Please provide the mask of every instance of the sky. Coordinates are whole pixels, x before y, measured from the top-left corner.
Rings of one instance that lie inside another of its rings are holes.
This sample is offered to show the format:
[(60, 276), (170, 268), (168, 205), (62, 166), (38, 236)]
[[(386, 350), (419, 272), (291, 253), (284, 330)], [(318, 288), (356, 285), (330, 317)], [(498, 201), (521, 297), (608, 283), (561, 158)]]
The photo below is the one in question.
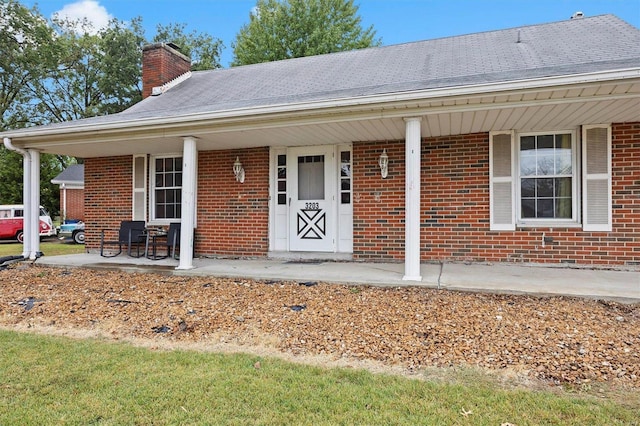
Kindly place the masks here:
[[(545, 23), (566, 20), (579, 10), (585, 17), (606, 14), (613, 14), (635, 26), (640, 28), (640, 0), (356, 0), (363, 27), (373, 26), (383, 45), (388, 45)], [(55, 13), (72, 18), (86, 17), (98, 27), (106, 24), (111, 17), (125, 22), (141, 16), (147, 39), (153, 38), (157, 24), (186, 23), (188, 31), (204, 32), (222, 40), (225, 47), (222, 52), (221, 62), (224, 67), (228, 67), (233, 58), (232, 44), (240, 28), (249, 21), (250, 13), (257, 0), (39, 0), (18, 0), (29, 8), (36, 5), (42, 14), (49, 18)]]

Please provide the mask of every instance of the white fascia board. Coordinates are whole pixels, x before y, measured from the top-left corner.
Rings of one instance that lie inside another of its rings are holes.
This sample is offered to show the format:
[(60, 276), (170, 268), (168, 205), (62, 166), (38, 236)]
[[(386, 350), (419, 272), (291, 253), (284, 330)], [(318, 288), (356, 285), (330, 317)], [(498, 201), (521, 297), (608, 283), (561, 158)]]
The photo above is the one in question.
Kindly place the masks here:
[(557, 87), (617, 81), (640, 78), (640, 67), (628, 69), (523, 80), (431, 89), (347, 98), (232, 109), (228, 110), (143, 119), (114, 121), (109, 123), (83, 124), (52, 129), (43, 128), (21, 129), (15, 132), (7, 131), (1, 136), (18, 139), (60, 135), (88, 133), (101, 131), (136, 130), (148, 127), (157, 130), (161, 128), (170, 128), (176, 125), (209, 121), (246, 120), (253, 118), (264, 121), (266, 117), (279, 120), (294, 119), (304, 112), (308, 115), (329, 113), (333, 110), (340, 109), (340, 113), (359, 112), (369, 111), (372, 118), (379, 118), (384, 110), (384, 104), (396, 104), (469, 96), (487, 96), (525, 90), (551, 89)]

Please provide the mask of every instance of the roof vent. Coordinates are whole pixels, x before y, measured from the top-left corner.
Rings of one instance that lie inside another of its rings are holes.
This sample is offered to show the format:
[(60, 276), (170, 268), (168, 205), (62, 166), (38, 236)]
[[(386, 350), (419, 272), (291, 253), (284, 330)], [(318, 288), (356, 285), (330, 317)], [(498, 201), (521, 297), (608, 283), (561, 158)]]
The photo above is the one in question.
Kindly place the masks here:
[(571, 17), (572, 21), (574, 19), (580, 19), (584, 17), (584, 15), (582, 11), (576, 11)]

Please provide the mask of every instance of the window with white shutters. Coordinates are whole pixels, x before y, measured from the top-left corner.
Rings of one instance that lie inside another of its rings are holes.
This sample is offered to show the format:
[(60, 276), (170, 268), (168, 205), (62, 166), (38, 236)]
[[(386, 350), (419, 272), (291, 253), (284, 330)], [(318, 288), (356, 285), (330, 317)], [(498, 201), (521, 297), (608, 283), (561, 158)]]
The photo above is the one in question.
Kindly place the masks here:
[(490, 230), (514, 230), (518, 227), (573, 227), (581, 226), (586, 231), (612, 231), (611, 130), (610, 125), (589, 125), (582, 128), (581, 147), (576, 143), (576, 131), (524, 133), (516, 135), (510, 132), (491, 132), (490, 137)]

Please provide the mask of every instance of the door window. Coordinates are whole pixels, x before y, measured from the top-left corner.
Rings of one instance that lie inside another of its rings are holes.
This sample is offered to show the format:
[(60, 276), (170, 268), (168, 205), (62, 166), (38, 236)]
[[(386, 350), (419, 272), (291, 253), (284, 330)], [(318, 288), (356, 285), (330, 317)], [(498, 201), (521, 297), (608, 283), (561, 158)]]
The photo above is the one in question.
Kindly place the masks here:
[(298, 200), (325, 200), (325, 185), (324, 168), (325, 160), (324, 155), (316, 155), (312, 156), (298, 156)]

